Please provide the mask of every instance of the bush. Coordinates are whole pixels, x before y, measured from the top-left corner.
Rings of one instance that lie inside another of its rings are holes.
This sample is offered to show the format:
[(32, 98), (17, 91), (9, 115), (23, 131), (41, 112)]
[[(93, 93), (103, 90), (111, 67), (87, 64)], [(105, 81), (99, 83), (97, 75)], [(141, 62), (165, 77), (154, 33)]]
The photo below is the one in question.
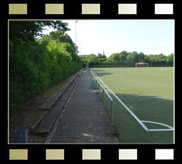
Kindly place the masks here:
[(42, 92), (49, 87), (60, 82), (65, 79), (77, 71), (82, 67), (82, 64), (77, 54), (75, 52), (73, 55), (73, 51), (70, 44), (61, 43), (54, 41), (50, 41), (45, 44), (41, 44), (38, 42), (28, 42), (22, 46), (21, 44), (16, 44), (10, 41), (9, 44), (9, 108), (10, 110), (16, 107), (30, 98)]

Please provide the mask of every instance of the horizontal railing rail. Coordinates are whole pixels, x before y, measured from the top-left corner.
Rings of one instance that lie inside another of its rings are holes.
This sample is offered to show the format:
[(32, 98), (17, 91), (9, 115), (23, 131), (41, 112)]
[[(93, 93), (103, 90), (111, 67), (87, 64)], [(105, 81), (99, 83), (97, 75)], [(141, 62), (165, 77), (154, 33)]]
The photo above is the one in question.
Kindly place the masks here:
[(113, 127), (113, 120), (114, 122), (113, 113), (113, 100), (109, 94), (99, 81), (92, 70), (91, 71), (91, 76), (95, 79), (96, 83), (96, 90), (99, 90), (100, 92), (100, 86), (102, 88), (103, 92), (103, 102), (105, 102), (105, 93), (107, 95), (110, 101), (111, 109), (111, 132), (113, 133), (114, 132)]

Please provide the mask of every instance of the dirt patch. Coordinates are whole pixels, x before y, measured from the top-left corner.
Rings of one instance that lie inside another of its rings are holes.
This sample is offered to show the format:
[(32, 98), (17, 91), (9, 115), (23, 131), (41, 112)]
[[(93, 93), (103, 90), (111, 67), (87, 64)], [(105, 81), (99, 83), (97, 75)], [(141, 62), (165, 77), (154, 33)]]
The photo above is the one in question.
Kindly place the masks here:
[(49, 88), (42, 93), (28, 100), (24, 103), (11, 111), (9, 111), (9, 143), (14, 143), (14, 130), (18, 127), (27, 127), (28, 129), (28, 143), (44, 143), (46, 139), (46, 136), (44, 135), (35, 135), (30, 133), (30, 130), (31, 128), (36, 122), (44, 113), (46, 111), (42, 111), (38, 109), (57, 91), (69, 80), (74, 76), (72, 76), (67, 79), (61, 82), (60, 83)]

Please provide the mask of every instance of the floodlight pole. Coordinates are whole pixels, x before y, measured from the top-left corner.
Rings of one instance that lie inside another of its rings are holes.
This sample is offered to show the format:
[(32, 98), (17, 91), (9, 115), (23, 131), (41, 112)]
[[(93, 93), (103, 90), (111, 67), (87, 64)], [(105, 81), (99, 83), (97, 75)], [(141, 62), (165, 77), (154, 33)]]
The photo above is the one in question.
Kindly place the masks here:
[(82, 54), (82, 50), (81, 52), (82, 48), (81, 50), (82, 46), (82, 41), (80, 44), (80, 54)]
[(76, 28), (76, 24), (78, 21), (76, 19), (75, 24), (75, 42), (77, 47), (77, 40), (76, 31), (77, 33)]

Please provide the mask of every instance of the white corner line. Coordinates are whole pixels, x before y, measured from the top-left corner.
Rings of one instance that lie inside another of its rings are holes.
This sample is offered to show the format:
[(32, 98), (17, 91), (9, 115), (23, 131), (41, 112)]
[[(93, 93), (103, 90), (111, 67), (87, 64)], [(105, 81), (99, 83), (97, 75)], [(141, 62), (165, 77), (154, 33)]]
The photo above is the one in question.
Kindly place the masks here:
[(173, 127), (166, 124), (152, 121), (146, 121), (142, 120), (142, 122), (147, 123), (155, 124), (167, 127), (169, 129), (149, 129), (149, 131), (172, 131), (175, 129)]

